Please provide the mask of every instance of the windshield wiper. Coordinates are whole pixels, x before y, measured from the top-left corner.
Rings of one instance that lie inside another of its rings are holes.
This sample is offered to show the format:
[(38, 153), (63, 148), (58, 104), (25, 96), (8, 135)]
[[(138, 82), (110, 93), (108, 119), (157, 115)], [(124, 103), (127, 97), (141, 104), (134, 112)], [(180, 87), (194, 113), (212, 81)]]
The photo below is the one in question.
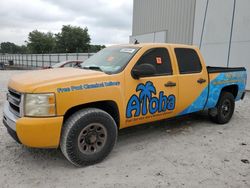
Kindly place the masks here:
[(96, 66), (85, 66), (87, 67), (83, 67), (83, 69), (94, 70), (103, 72), (103, 71), (100, 67)]

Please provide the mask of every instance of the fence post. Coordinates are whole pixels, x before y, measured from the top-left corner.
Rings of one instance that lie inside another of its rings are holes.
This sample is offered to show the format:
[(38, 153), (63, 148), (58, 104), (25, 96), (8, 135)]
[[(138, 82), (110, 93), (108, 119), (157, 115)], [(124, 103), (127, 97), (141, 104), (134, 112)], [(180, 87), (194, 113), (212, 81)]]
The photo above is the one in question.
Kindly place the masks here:
[(26, 52), (26, 65), (28, 68), (29, 64), (28, 54)]
[(22, 64), (23, 67), (24, 65), (23, 62), (24, 64), (23, 59), (23, 54), (21, 54)]
[(49, 65), (51, 68), (51, 54), (49, 54)]
[(66, 60), (68, 60), (68, 53), (66, 53)]
[(57, 60), (59, 64), (60, 60), (60, 54), (57, 54), (58, 56)]
[(42, 52), (42, 67), (44, 67), (44, 55), (43, 57), (44, 54)]
[(32, 65), (31, 66), (33, 67), (33, 54), (31, 54), (31, 63)]
[(13, 54), (11, 54), (11, 58), (10, 58), (12, 61), (14, 66), (14, 61)]

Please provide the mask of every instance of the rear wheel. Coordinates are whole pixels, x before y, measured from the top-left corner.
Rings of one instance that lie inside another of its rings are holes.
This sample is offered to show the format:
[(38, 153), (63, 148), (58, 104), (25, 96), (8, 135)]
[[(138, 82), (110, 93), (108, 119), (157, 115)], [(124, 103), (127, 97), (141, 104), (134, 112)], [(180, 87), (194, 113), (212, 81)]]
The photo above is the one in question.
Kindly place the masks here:
[(117, 134), (117, 127), (115, 122), (109, 114), (102, 110), (94, 108), (89, 108), (77, 112), (70, 117), (66, 121), (62, 130), (60, 145), (62, 152), (68, 160), (72, 163), (77, 166), (81, 166), (90, 165), (101, 161), (110, 153), (114, 146), (116, 142)]
[(219, 100), (215, 108), (216, 109), (210, 109), (209, 112), (209, 116), (212, 121), (219, 124), (224, 124), (229, 122), (234, 112), (235, 104), (235, 100), (233, 95), (232, 94), (232, 93), (227, 92), (223, 92), (221, 95)]

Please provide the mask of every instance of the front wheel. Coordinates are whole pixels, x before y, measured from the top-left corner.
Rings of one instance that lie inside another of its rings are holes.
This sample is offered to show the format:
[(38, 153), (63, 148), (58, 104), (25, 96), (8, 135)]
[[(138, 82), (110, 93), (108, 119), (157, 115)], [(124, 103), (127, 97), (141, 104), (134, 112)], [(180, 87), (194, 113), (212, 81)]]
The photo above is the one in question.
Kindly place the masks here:
[[(235, 104), (235, 100), (233, 95), (232, 94), (232, 93), (227, 92), (223, 92), (221, 95), (219, 100), (215, 108), (216, 109), (210, 109), (209, 112), (209, 116), (212, 121), (219, 124), (224, 124), (229, 122), (234, 112)], [(214, 112), (215, 111), (217, 112)]]
[(87, 108), (89, 109), (84, 109), (77, 112), (67, 119), (63, 127), (61, 137), (60, 145), (62, 152), (67, 159), (72, 163), (77, 166), (82, 166), (89, 165), (97, 163), (101, 161), (110, 153), (114, 146), (116, 142), (117, 136), (117, 127), (115, 122), (113, 118), (109, 114), (102, 110), (94, 108)]

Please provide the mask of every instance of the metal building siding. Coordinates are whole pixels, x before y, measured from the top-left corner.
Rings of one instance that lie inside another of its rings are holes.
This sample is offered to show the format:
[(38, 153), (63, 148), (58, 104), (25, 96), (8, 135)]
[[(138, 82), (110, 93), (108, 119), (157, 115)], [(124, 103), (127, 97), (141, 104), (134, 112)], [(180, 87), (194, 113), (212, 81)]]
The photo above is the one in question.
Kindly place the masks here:
[(169, 42), (180, 43), (192, 44), (195, 10), (195, 6), (196, 0), (134, 0), (133, 15), (133, 27), (132, 34), (133, 36), (165, 30), (169, 31), (168, 32), (167, 41)]

